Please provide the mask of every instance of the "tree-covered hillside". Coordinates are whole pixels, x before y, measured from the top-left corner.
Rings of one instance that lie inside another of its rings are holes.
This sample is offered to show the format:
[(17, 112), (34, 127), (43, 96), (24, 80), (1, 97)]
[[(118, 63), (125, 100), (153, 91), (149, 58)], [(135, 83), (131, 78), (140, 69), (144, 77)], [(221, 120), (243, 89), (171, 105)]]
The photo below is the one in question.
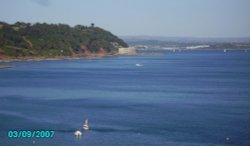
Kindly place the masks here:
[(68, 25), (64, 24), (54, 24), (38, 23), (34, 24), (18, 22), (14, 24), (8, 24), (0, 21), (0, 55), (13, 56), (17, 57), (18, 56), (62, 56), (81, 55), (85, 55), (95, 53), (100, 53), (104, 54), (109, 53), (116, 53), (119, 47), (128, 47), (128, 45), (122, 40), (116, 36), (109, 32), (101, 28), (95, 27), (93, 23), (91, 26), (85, 26), (79, 25), (72, 27)]

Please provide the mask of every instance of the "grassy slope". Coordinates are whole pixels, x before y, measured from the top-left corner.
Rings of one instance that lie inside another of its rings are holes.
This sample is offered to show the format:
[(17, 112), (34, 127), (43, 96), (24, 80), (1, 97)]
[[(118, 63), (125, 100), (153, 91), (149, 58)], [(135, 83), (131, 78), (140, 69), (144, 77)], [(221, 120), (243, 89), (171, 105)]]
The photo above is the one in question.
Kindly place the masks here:
[(127, 47), (128, 45), (122, 40), (116, 36), (109, 32), (101, 28), (97, 27), (90, 27), (78, 25), (74, 27), (69, 26), (64, 24), (41, 24), (37, 23), (33, 25), (26, 23), (21, 23), (19, 22), (11, 25), (6, 23), (0, 23), (0, 55), (11, 56), (61, 56), (82, 55), (92, 53), (115, 53), (119, 47)]

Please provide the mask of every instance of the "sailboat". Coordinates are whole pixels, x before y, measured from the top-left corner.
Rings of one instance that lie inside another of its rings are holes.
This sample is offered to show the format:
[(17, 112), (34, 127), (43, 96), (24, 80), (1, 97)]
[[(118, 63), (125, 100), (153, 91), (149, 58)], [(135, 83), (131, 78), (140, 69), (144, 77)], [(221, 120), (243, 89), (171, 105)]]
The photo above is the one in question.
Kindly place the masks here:
[(83, 125), (83, 129), (85, 130), (89, 130), (88, 121), (88, 119), (86, 119)]
[(75, 131), (74, 135), (78, 137), (80, 137), (82, 134), (82, 132), (78, 130), (76, 131)]

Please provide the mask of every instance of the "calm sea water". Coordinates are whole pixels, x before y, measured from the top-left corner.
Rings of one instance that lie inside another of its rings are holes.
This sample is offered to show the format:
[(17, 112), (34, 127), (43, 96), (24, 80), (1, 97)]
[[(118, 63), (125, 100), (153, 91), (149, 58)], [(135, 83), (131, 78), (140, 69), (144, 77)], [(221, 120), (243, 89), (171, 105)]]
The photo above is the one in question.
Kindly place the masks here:
[[(221, 51), (184, 51), (180, 52), (164, 52), (159, 56), (126, 56), (84, 60), (45, 61), (35, 62), (16, 62), (4, 64), (17, 66), (16, 68), (0, 70), (0, 146), (27, 146), (31, 145), (42, 146), (48, 145), (57, 146), (158, 146), (224, 146), (228, 145), (245, 146), (250, 146), (250, 52), (238, 51), (229, 51), (225, 54)], [(54, 130), (56, 135), (52, 138), (8, 138), (7, 134), (8, 130)], [(89, 119), (90, 130), (83, 133), (82, 137), (77, 139), (74, 135), (74, 131), (82, 129), (82, 124), (85, 118)], [(144, 66), (135, 66), (139, 63)]]

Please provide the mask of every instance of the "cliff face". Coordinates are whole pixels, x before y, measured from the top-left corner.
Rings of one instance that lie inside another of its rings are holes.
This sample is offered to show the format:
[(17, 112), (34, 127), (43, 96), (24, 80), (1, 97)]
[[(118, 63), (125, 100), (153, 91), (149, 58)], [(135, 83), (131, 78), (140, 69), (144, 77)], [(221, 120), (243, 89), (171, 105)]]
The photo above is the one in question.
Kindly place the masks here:
[(44, 24), (37, 23), (32, 25), (27, 23), (18, 22), (14, 24), (8, 24), (0, 21), (0, 56), (11, 56), (15, 57), (26, 56), (69, 56), (76, 55), (99, 54), (108, 54), (117, 53), (119, 48), (128, 46), (124, 41), (111, 33), (101, 28), (92, 26), (86, 26), (78, 25), (73, 27), (63, 24), (50, 24), (42, 23)]

